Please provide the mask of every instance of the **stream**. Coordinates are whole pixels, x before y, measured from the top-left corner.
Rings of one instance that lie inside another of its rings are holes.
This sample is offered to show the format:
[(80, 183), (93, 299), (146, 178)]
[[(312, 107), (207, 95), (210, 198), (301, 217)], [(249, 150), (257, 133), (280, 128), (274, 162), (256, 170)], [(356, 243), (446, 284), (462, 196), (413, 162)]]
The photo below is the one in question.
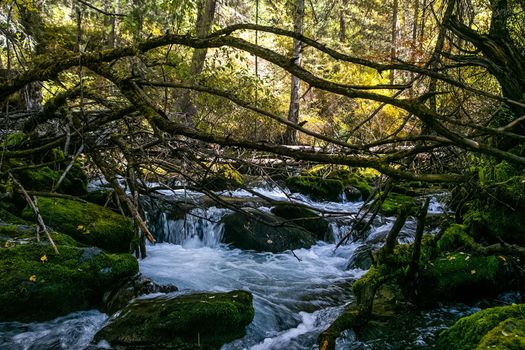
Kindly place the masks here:
[[(343, 310), (346, 305), (352, 301), (351, 284), (367, 271), (359, 269), (347, 269), (348, 262), (354, 251), (362, 244), (378, 244), (392, 226), (394, 218), (377, 217), (369, 233), (363, 240), (343, 245), (335, 251), (335, 243), (319, 242), (310, 248), (275, 254), (239, 250), (221, 243), (222, 226), (218, 221), (230, 210), (213, 207), (205, 209), (192, 209), (184, 219), (170, 220), (167, 215), (162, 215), (155, 224), (155, 233), (160, 243), (148, 247), (148, 257), (140, 262), (140, 269), (143, 274), (158, 283), (176, 285), (182, 293), (201, 291), (228, 291), (234, 289), (250, 290), (254, 297), (255, 316), (253, 321), (247, 328), (246, 336), (222, 347), (222, 350), (250, 349), (254, 350), (291, 349), (316, 349), (316, 338)], [(88, 347), (97, 331), (101, 329), (108, 320), (108, 316), (96, 310), (89, 310), (70, 314), (48, 322), (23, 324), (16, 322), (0, 323), (0, 349), (12, 350), (81, 349)], [(460, 305), (425, 312), (413, 330), (408, 330), (401, 348), (431, 348), (433, 339), (438, 331), (448, 326), (460, 317), (475, 312), (479, 308)], [(272, 199), (297, 201), (327, 211), (342, 211), (348, 215), (330, 219), (333, 233), (333, 242), (337, 242), (348, 230), (350, 214), (358, 212), (363, 202), (346, 202), (343, 197), (340, 202), (316, 202), (295, 193), (290, 200), (290, 194), (277, 189), (256, 188), (255, 190)], [(399, 348), (399, 344), (391, 344), (380, 338), (362, 344), (356, 340), (353, 332), (347, 332), (338, 341), (337, 349), (390, 349)], [(414, 233), (415, 223), (409, 220), (401, 232), (400, 241), (409, 243)], [(198, 199), (199, 195), (194, 193), (178, 191), (163, 194), (174, 198)], [(239, 190), (222, 194), (239, 198), (247, 198), (254, 195), (243, 190)], [(436, 214), (443, 210), (438, 200), (432, 198), (430, 212)], [(263, 211), (270, 211), (265, 207), (258, 207)]]

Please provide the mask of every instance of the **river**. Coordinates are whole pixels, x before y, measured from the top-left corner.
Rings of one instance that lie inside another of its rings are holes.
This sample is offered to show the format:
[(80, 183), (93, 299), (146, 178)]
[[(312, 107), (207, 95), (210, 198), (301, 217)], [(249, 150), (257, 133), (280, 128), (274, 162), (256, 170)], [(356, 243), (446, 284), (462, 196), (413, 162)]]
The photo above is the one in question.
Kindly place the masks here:
[[(182, 294), (200, 291), (228, 291), (234, 289), (243, 289), (253, 292), (255, 315), (245, 337), (223, 346), (223, 350), (250, 349), (254, 350), (291, 349), (316, 349), (316, 337), (340, 314), (346, 305), (352, 301), (351, 284), (367, 271), (347, 268), (349, 259), (360, 245), (379, 241), (392, 226), (393, 218), (380, 217), (375, 220), (370, 232), (362, 241), (352, 242), (335, 249), (335, 243), (347, 232), (351, 215), (357, 213), (363, 202), (346, 202), (342, 197), (340, 202), (316, 202), (297, 194), (292, 195), (277, 189), (254, 189), (273, 199), (298, 201), (326, 211), (346, 213), (331, 220), (333, 238), (331, 243), (320, 242), (308, 249), (302, 249), (278, 254), (243, 251), (221, 243), (222, 229), (220, 218), (229, 210), (212, 207), (205, 209), (194, 209), (182, 220), (169, 220), (165, 214), (155, 223), (156, 233), (160, 243), (148, 247), (148, 257), (140, 262), (140, 270), (146, 276), (157, 282), (176, 285)], [(0, 323), (0, 348), (9, 350), (80, 349), (88, 347), (97, 331), (101, 329), (108, 320), (108, 316), (95, 310), (74, 313), (44, 323)], [(456, 306), (429, 311), (421, 324), (414, 326), (413, 333), (404, 340), (408, 348), (428, 348), (437, 331), (445, 327), (460, 316), (475, 312), (477, 307)], [(338, 341), (338, 349), (383, 349), (396, 348), (396, 344), (378, 343), (381, 339), (367, 343), (358, 343), (351, 331)], [(407, 243), (412, 239), (415, 223), (409, 220), (402, 231), (400, 240)], [(163, 193), (170, 196), (198, 199), (199, 194), (179, 191), (175, 193)], [(234, 197), (251, 197), (251, 193), (240, 190), (223, 194)], [(437, 214), (443, 210), (439, 201), (433, 198), (430, 211)], [(260, 207), (264, 212), (270, 208)]]

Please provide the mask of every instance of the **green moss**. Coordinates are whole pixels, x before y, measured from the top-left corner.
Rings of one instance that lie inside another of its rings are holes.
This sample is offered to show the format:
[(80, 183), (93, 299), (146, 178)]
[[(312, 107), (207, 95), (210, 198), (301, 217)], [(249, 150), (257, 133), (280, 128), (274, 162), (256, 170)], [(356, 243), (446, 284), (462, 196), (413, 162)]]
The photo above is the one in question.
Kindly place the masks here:
[[(34, 237), (23, 241), (13, 239), (0, 247), (0, 273), (2, 277), (0, 281), (0, 319), (4, 321), (15, 320), (21, 321), (50, 319), (73, 311), (94, 307), (101, 303), (103, 293), (110, 287), (121, 279), (132, 276), (138, 272), (138, 265), (136, 259), (129, 254), (113, 255), (107, 254), (96, 248), (83, 248), (75, 246), (75, 242), (70, 237), (53, 232), (53, 237), (58, 246), (59, 254), (56, 254), (51, 246), (43, 236), (40, 243), (36, 242)], [(27, 237), (27, 233), (21, 233), (20, 236)]]
[(25, 133), (21, 132), (16, 132), (11, 134), (7, 135), (4, 141), (0, 143), (0, 146), (4, 147), (8, 147), (17, 146), (21, 144), (28, 139), (27, 135)]
[(377, 284), (384, 279), (385, 275), (385, 269), (381, 266), (379, 267), (372, 267), (368, 270), (366, 274), (353, 283), (352, 288), (355, 295), (360, 295), (362, 290), (368, 286), (373, 284)]
[(454, 300), (471, 300), (482, 295), (491, 295), (497, 293), (506, 285), (504, 282), (511, 272), (505, 259), (497, 256), (485, 256), (473, 255), (462, 253), (452, 253), (428, 262), (421, 268), (417, 284), (417, 301), (422, 304), (431, 304), (437, 301)]
[(7, 222), (5, 223), (22, 224), (28, 224), (29, 222), (21, 218), (9, 211), (5, 209), (0, 207), (0, 221)]
[(382, 205), (380, 210), (384, 215), (391, 216), (396, 214), (402, 206), (415, 207), (416, 203), (412, 197), (398, 193), (390, 192), (387, 196)]
[(313, 234), (319, 240), (325, 240), (329, 239), (331, 231), (328, 221), (322, 218), (315, 212), (304, 207), (293, 204), (279, 204), (271, 209), (272, 213), (284, 219), (293, 220), (292, 222), (304, 228)]
[(342, 181), (334, 179), (325, 179), (320, 177), (310, 176), (294, 176), (296, 177), (291, 177), (286, 180), (286, 186), (293, 192), (301, 193), (307, 195), (316, 200), (322, 200), (337, 201), (343, 192), (344, 188)]
[(438, 253), (442, 253), (450, 251), (473, 251), (476, 245), (474, 239), (465, 231), (467, 226), (461, 225), (456, 224), (449, 227), (444, 233), (438, 241), (436, 245)]
[(476, 349), (482, 350), (483, 349), (515, 350), (520, 350), (525, 349), (525, 319), (522, 314), (522, 318), (509, 318), (502, 322), (483, 337)]
[[(445, 350), (480, 349), (487, 349), (478, 345), (484, 344), (492, 346), (497, 349), (508, 349), (499, 341), (506, 340), (501, 337), (501, 332), (507, 324), (503, 321), (515, 319), (520, 320), (519, 324), (523, 324), (523, 320), (525, 317), (525, 304), (515, 305), (491, 308), (480, 311), (470, 316), (461, 318), (449, 329), (441, 333), (437, 342), (437, 348)], [(519, 339), (523, 331), (517, 334)], [(511, 346), (510, 349), (515, 349)]]
[[(372, 189), (369, 183), (373, 182), (377, 177), (375, 173), (362, 169), (352, 170), (348, 167), (336, 167), (324, 165), (317, 165), (302, 172), (301, 175), (307, 177), (312, 177), (319, 178), (323, 180), (336, 180), (341, 182), (344, 190), (349, 189), (353, 187), (359, 190), (362, 199), (367, 199), (370, 195)], [(335, 196), (335, 200), (337, 199), (341, 192), (340, 190)], [(357, 200), (360, 198), (355, 198), (351, 196), (350, 200)], [(302, 193), (304, 192), (296, 191)]]
[[(62, 175), (63, 170), (54, 170), (47, 166), (46, 166), (35, 169), (23, 170), (17, 172), (17, 177), (23, 186), (28, 190), (43, 191), (51, 191)], [(76, 163), (71, 168), (57, 190), (57, 192), (73, 195), (82, 195), (87, 193), (87, 178), (85, 174), (78, 164)]]
[(216, 191), (228, 190), (232, 190), (240, 188), (244, 185), (244, 180), (242, 174), (238, 171), (230, 164), (225, 164), (216, 166), (212, 169), (214, 172), (201, 182), (201, 185), (208, 189)]
[[(116, 319), (111, 322), (100, 332), (96, 336), (97, 340), (105, 339), (113, 345), (135, 346), (136, 345), (147, 344), (152, 347), (186, 349), (200, 348), (207, 349), (216, 349), (225, 343), (241, 337), (245, 334), (245, 327), (252, 322), (254, 314), (251, 293), (244, 291), (234, 291), (227, 293), (212, 293), (187, 295), (174, 298), (163, 297), (136, 301), (127, 306)], [(196, 346), (199, 338), (201, 347)]]
[[(133, 226), (130, 220), (110, 210), (95, 204), (60, 198), (56, 198), (38, 197), (38, 206), (45, 223), (56, 230), (69, 235), (80, 242), (89, 245), (94, 245), (110, 252), (129, 252), (131, 242), (134, 236)], [(23, 212), (23, 217), (28, 219), (33, 217), (32, 211), (27, 207)]]

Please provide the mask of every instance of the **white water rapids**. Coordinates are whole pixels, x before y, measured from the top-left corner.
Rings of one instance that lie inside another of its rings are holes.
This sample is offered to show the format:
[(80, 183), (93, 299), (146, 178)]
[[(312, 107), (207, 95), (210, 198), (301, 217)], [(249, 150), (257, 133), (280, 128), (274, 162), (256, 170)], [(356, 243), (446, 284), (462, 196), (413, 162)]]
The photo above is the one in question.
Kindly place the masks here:
[[(170, 220), (167, 215), (162, 215), (156, 225), (163, 243), (148, 247), (148, 257), (140, 262), (141, 272), (156, 282), (176, 285), (182, 292), (203, 291), (228, 291), (234, 289), (250, 290), (254, 297), (255, 316), (245, 337), (223, 346), (223, 350), (251, 349), (256, 350), (289, 349), (316, 349), (316, 337), (334, 321), (348, 303), (352, 301), (351, 284), (366, 271), (347, 269), (349, 259), (360, 244), (352, 243), (342, 246), (335, 250), (335, 243), (320, 242), (308, 249), (303, 249), (278, 254), (243, 251), (220, 243), (223, 227), (218, 221), (229, 210), (213, 208), (195, 209), (182, 220)], [(0, 348), (9, 350), (66, 349), (81, 349), (87, 347), (97, 331), (102, 328), (107, 319), (106, 315), (95, 310), (75, 313), (45, 323), (0, 323)], [(293, 194), (293, 200), (303, 202), (326, 211), (341, 211), (349, 215), (331, 219), (335, 242), (348, 230), (350, 214), (358, 211), (363, 202), (314, 202), (303, 196)], [(392, 224), (393, 219), (380, 217), (375, 221), (367, 240), (372, 243), (385, 236)], [(255, 189), (271, 199), (290, 200), (290, 194), (279, 190)], [(414, 222), (407, 222), (400, 238), (401, 241), (410, 241), (414, 226)], [(248, 192), (240, 190), (222, 195), (237, 197), (249, 197), (253, 195)], [(341, 341), (338, 349), (352, 349), (348, 341)], [(439, 203), (434, 201), (431, 209), (436, 212), (440, 211)], [(196, 194), (182, 193), (187, 198)]]

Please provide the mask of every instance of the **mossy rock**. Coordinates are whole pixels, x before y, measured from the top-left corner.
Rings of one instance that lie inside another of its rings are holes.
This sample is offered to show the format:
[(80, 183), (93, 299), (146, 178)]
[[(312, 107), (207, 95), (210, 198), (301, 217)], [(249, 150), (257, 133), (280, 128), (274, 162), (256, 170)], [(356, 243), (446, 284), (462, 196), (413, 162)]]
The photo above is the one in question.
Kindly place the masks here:
[(311, 210), (292, 203), (286, 204), (278, 204), (271, 209), (271, 212), (279, 217), (289, 220), (297, 225), (302, 227), (310, 232), (315, 236), (317, 240), (330, 240), (332, 232), (329, 223), (326, 219), (321, 218), (318, 214)]
[(29, 224), (29, 222), (28, 221), (21, 218), (14, 214), (10, 211), (1, 207), (0, 208), (0, 221), (12, 223), (17, 224)]
[(342, 182), (347, 199), (351, 201), (365, 200), (370, 196), (372, 188), (369, 184), (376, 180), (377, 176), (369, 172), (364, 169), (352, 170), (348, 167), (337, 167), (322, 165), (318, 165), (303, 171), (300, 175), (307, 176), (312, 176), (325, 179), (337, 180)]
[(203, 180), (202, 180), (200, 185), (210, 190), (215, 191), (232, 190), (240, 188), (244, 185), (244, 180), (242, 174), (238, 171), (230, 164), (222, 165), (216, 167), (215, 172), (211, 174)]
[(342, 181), (334, 179), (328, 179), (312, 176), (297, 176), (286, 179), (286, 186), (293, 192), (297, 192), (311, 197), (312, 199), (324, 201), (338, 201), (344, 190), (344, 186)]
[(500, 256), (489, 256), (473, 255), (465, 253), (452, 253), (435, 259), (424, 264), (420, 270), (416, 288), (416, 302), (423, 305), (432, 304), (443, 301), (469, 301), (484, 296), (494, 295), (510, 285), (508, 280), (512, 279), (513, 269), (507, 258)]
[(512, 350), (520, 350), (525, 349), (525, 318), (522, 314), (522, 318), (509, 318), (502, 322), (483, 337), (477, 349), (489, 349)]
[[(47, 166), (34, 169), (18, 171), (16, 175), (26, 190), (45, 191), (51, 191), (62, 175), (63, 170), (54, 170)], [(68, 194), (77, 196), (87, 194), (87, 177), (79, 165), (75, 163), (68, 172), (61, 184), (56, 191), (60, 193)]]
[[(120, 253), (129, 252), (131, 243), (134, 236), (133, 226), (131, 220), (99, 205), (61, 198), (38, 197), (38, 206), (45, 223), (56, 230), (69, 235), (78, 241), (87, 245), (93, 245), (113, 253)], [(23, 218), (32, 219), (33, 215), (32, 211), (27, 207), (23, 212)]]
[(466, 231), (466, 226), (464, 225), (454, 224), (447, 228), (436, 244), (437, 252), (439, 254), (447, 252), (458, 251), (469, 252), (474, 250), (476, 243), (473, 238)]
[(223, 217), (224, 231), (223, 241), (241, 249), (249, 250), (273, 252), (284, 252), (282, 251), (304, 248), (308, 248), (316, 243), (316, 239), (312, 233), (297, 225), (289, 223), (283, 223), (282, 219), (269, 214), (264, 214), (252, 209), (249, 214), (241, 213), (233, 213)]
[(516, 350), (525, 348), (525, 304), (498, 307), (486, 309), (469, 316), (461, 318), (449, 329), (441, 333), (437, 342), (437, 349), (444, 350), (485, 349), (509, 349)]
[(128, 254), (107, 254), (97, 248), (81, 248), (69, 236), (57, 233), (51, 233), (60, 253), (55, 253), (45, 236), (41, 236), (41, 242), (37, 242), (34, 234), (13, 225), (1, 229), (3, 235), (9, 232), (11, 238), (4, 241), (0, 246), (0, 309), (0, 321), (33, 321), (51, 319), (74, 311), (87, 309), (99, 306), (102, 301), (102, 295), (116, 283), (121, 280), (134, 275), (138, 272), (138, 264), (135, 258)]
[(159, 297), (134, 301), (121, 311), (122, 312), (95, 336), (95, 341), (106, 340), (113, 346), (130, 348), (135, 347), (154, 349), (218, 349), (224, 344), (244, 336), (246, 326), (250, 324), (254, 315), (251, 293), (238, 290), (226, 293), (207, 293), (187, 295), (175, 297)]
[(382, 204), (380, 211), (385, 215), (390, 216), (396, 215), (400, 209), (400, 208), (404, 206), (414, 208), (416, 205), (416, 201), (412, 197), (394, 192), (390, 192), (387, 196)]

